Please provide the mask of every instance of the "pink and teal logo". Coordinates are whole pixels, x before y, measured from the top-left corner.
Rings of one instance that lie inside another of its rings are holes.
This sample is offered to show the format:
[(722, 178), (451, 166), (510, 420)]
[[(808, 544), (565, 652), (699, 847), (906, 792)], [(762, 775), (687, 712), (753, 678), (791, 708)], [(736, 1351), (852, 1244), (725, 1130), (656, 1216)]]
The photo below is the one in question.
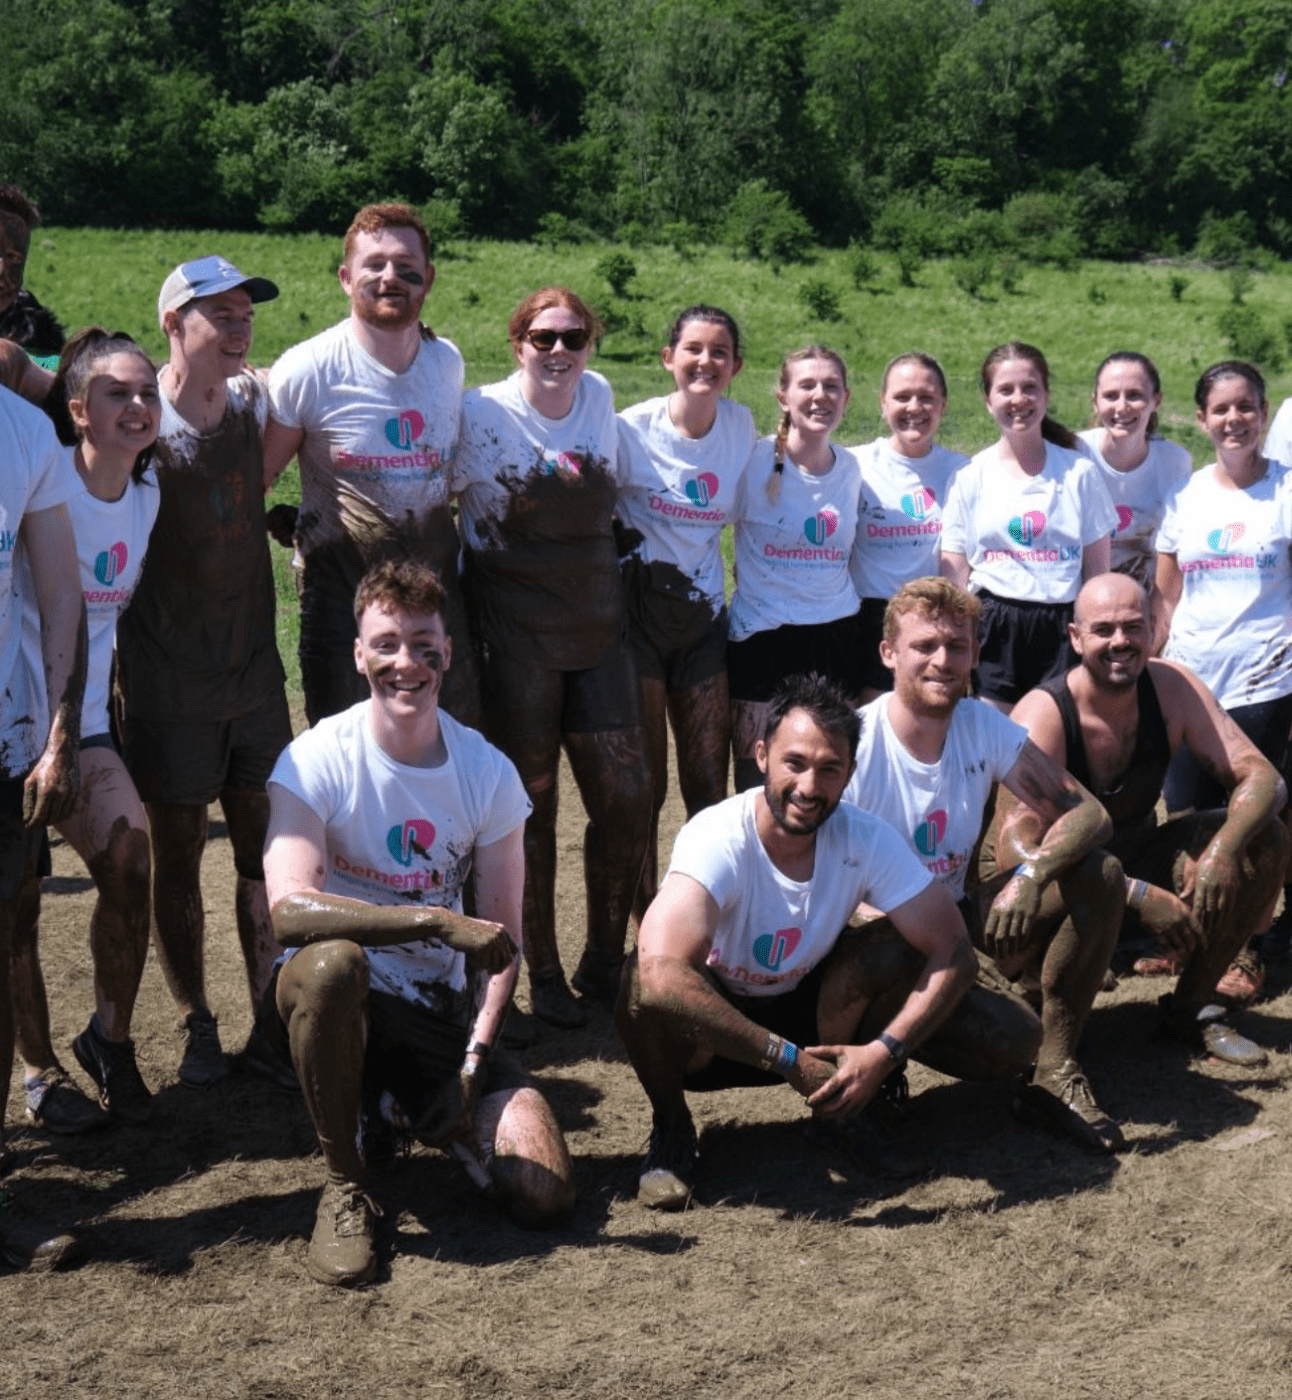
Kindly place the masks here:
[(1117, 505), (1116, 509), (1118, 521), (1114, 534), (1120, 534), (1129, 529), (1134, 519), (1134, 512), (1130, 507), (1123, 505)]
[(838, 512), (832, 507), (826, 506), (804, 522), (804, 533), (809, 542), (815, 545), (822, 545), (836, 532), (839, 522)]
[(1046, 522), (1046, 515), (1040, 511), (1027, 511), (1019, 517), (1012, 518), (1008, 525), (1008, 533), (1018, 544), (1026, 546), (1032, 544), (1043, 532)]
[(386, 437), (392, 445), (403, 450), (412, 450), (425, 428), (425, 419), (416, 409), (404, 409), (396, 416), (386, 420), (384, 427)]
[(1241, 522), (1233, 522), (1211, 532), (1207, 536), (1207, 546), (1213, 552), (1219, 554), (1227, 554), (1245, 534), (1245, 525)]
[(420, 819), (410, 819), (392, 827), (387, 834), (386, 843), (391, 856), (400, 864), (406, 866), (411, 865), (414, 855), (428, 860), (436, 832), (432, 822)]
[(94, 573), (97, 580), (105, 586), (110, 586), (126, 567), (128, 555), (126, 543), (118, 541), (105, 551), (98, 554), (94, 564)]
[(569, 479), (578, 479), (582, 473), (582, 464), (578, 456), (570, 452), (562, 452), (556, 458), (543, 461), (543, 473), (550, 476), (559, 476)]
[(929, 488), (922, 486), (914, 491), (901, 497), (900, 504), (903, 513), (913, 520), (920, 521), (926, 519), (928, 511), (937, 502), (934, 494)]
[(718, 477), (710, 472), (703, 472), (686, 483), (684, 489), (686, 495), (693, 504), (701, 508), (707, 507), (718, 492), (720, 485)]
[(753, 941), (753, 956), (760, 965), (771, 971), (778, 971), (785, 959), (793, 954), (802, 939), (802, 931), (797, 926), (778, 930), (774, 933), (761, 935)]
[(925, 820), (915, 828), (912, 837), (915, 846), (923, 855), (931, 857), (936, 855), (938, 847), (945, 836), (947, 824), (947, 812), (942, 809), (937, 809), (928, 814)]

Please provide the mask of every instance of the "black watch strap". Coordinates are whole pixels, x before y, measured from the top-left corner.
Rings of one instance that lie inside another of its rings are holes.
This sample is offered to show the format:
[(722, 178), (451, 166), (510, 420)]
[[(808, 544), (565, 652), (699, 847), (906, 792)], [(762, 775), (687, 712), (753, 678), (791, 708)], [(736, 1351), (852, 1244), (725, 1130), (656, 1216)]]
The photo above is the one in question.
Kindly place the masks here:
[(903, 1041), (887, 1032), (882, 1032), (877, 1038), (884, 1046), (897, 1067), (902, 1068), (908, 1060), (908, 1049)]

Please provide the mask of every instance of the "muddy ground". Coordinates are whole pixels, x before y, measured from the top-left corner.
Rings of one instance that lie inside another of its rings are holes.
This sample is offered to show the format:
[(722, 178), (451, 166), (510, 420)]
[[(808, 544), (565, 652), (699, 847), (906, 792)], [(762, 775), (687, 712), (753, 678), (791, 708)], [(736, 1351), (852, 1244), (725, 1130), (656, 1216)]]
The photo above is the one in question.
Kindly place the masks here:
[[(575, 1158), (580, 1199), (569, 1225), (550, 1234), (525, 1232), (482, 1202), (448, 1159), (423, 1149), (372, 1182), (384, 1210), (380, 1281), (355, 1294), (311, 1283), (303, 1261), (323, 1170), (300, 1098), (243, 1075), (203, 1093), (178, 1086), (174, 1014), (151, 958), (135, 1025), (141, 1070), (158, 1092), (155, 1124), (78, 1140), (50, 1139), (23, 1124), (16, 1074), (7, 1114), (18, 1163), (6, 1185), (48, 1218), (81, 1223), (93, 1261), (66, 1275), (0, 1274), (0, 1396), (255, 1397), (259, 1400), (416, 1395), (455, 1397), (839, 1396), (1005, 1398), (1143, 1396), (1255, 1400), (1292, 1395), (1292, 1095), (1292, 996), (1284, 989), (1238, 1021), (1275, 1053), (1257, 1073), (1197, 1063), (1152, 1036), (1159, 982), (1129, 978), (1097, 1005), (1083, 1057), (1103, 1104), (1124, 1123), (1134, 1150), (1118, 1160), (1094, 1159), (1011, 1119), (1005, 1088), (960, 1085), (918, 1068), (912, 1075), (914, 1128), (930, 1150), (932, 1172), (912, 1187), (893, 1191), (804, 1137), (801, 1102), (785, 1087), (693, 1098), (705, 1162), (699, 1204), (680, 1216), (654, 1216), (634, 1203), (637, 1167), (649, 1128), (646, 1107), (604, 1012), (582, 1033), (553, 1032), (525, 1056), (554, 1102)], [(60, 1048), (80, 1029), (92, 1008), (86, 936), (90, 885), (74, 854), (58, 845), (41, 938)], [(251, 1019), (232, 921), (232, 866), (227, 842), (216, 822), (205, 868), (210, 994), (227, 1048), (241, 1047)], [(572, 969), (582, 940), (581, 817), (568, 770), (563, 785), (559, 911), (563, 958)], [(665, 856), (679, 813), (665, 813)]]

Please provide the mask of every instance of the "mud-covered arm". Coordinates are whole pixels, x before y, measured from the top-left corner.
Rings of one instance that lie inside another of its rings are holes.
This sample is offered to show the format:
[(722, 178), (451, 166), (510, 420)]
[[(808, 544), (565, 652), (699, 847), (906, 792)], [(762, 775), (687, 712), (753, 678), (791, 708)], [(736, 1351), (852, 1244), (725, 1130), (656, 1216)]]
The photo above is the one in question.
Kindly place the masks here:
[(41, 644), (50, 725), (45, 748), (25, 781), (23, 799), (24, 820), (29, 826), (58, 822), (71, 815), (79, 790), (79, 751), (81, 716), (87, 665), (87, 628), (74, 533), (65, 505), (59, 505), (25, 515), (21, 528), (21, 538), (29, 563), (40, 620)]
[(346, 939), (365, 947), (384, 946), (432, 937), (467, 956), (472, 965), (487, 973), (502, 973), (515, 959), (517, 945), (504, 925), (461, 915), (450, 909), (424, 905), (376, 905), (323, 891), (327, 871), (326, 834), (323, 822), (301, 799), (278, 784), (270, 784), (270, 817), (264, 860), (266, 887), (275, 937), (283, 946), (296, 947), (333, 939)]
[(264, 476), (264, 490), (267, 492), (296, 455), (306, 435), (302, 428), (290, 428), (276, 421), (271, 414), (266, 424), (263, 440)]

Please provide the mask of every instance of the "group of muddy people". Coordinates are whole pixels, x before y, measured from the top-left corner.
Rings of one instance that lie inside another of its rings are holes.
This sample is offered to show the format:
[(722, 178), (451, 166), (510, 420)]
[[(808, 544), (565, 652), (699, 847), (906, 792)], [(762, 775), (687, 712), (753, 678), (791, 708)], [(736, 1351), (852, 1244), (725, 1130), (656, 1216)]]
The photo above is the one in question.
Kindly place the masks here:
[[(616, 414), (610, 383), (587, 366), (602, 326), (578, 294), (552, 285), (524, 297), (507, 326), (515, 373), (465, 394), (463, 357), (422, 318), (435, 275), (425, 228), (408, 205), (367, 205), (348, 228), (339, 274), (350, 314), (260, 371), (248, 367), (254, 311), (279, 289), (214, 254), (181, 264), (163, 282), (156, 309), (170, 352), (159, 370), (131, 337), (90, 326), (68, 339), (20, 282), (36, 211), (14, 188), (0, 186), (0, 548), (8, 578), (0, 598), (0, 1084), (21, 1058), (28, 1119), (51, 1134), (149, 1123), (154, 1103), (136, 1063), (130, 1025), (150, 940), (182, 1024), (181, 1083), (209, 1087), (231, 1068), (204, 991), (201, 865), (210, 803), (220, 800), (236, 866), (235, 914), (255, 1017), (241, 1065), (304, 1097), (326, 1168), (307, 1268), (327, 1284), (363, 1284), (379, 1270), (369, 1168), (413, 1140), (451, 1152), (482, 1192), (534, 1227), (557, 1223), (574, 1205), (573, 1170), (558, 1120), (513, 1053), (610, 1011), (652, 1113), (637, 1198), (659, 1211), (690, 1205), (702, 1157), (686, 1094), (785, 1081), (806, 1100), (814, 1129), (866, 1172), (901, 1179), (923, 1169), (903, 1122), (908, 1056), (954, 1078), (1003, 1082), (1016, 1115), (1099, 1153), (1127, 1147), (1077, 1058), (1094, 1002), (1118, 968), (1172, 979), (1144, 1030), (1231, 1065), (1258, 1066), (1266, 1052), (1230, 1022), (1288, 950), (1286, 784), (1292, 713), (1292, 400), (1270, 427), (1261, 373), (1238, 360), (1213, 364), (1196, 384), (1197, 421), (1215, 453), (1204, 467), (1156, 431), (1162, 390), (1151, 359), (1117, 350), (1094, 372), (1092, 427), (1075, 435), (1048, 416), (1048, 365), (1030, 344), (999, 345), (983, 360), (980, 388), (1000, 437), (971, 460), (937, 444), (948, 384), (930, 354), (897, 355), (879, 384), (885, 435), (861, 447), (833, 441), (851, 392), (841, 356), (816, 344), (783, 360), (776, 433), (759, 438), (749, 411), (726, 395), (743, 362), (736, 320), (709, 304), (680, 313), (660, 354), (672, 390)], [(90, 927), (95, 1006), (71, 1047), (81, 1084), (55, 1052), (36, 938), (50, 827), (84, 860), (98, 892)], [(585, 810), (586, 944), (568, 982), (556, 938), (556, 817), (562, 752)], [(276, 635), (270, 538), (292, 550), (299, 598), (301, 682), (309, 727), (293, 738)], [(12, 1264), (61, 1265), (79, 1255), (77, 1235), (41, 1223), (14, 1198), (0, 1219), (0, 1249)], [(661, 882), (656, 851), (671, 728), (686, 817)], [(265, 509), (265, 494), (295, 458), (301, 504)], [(733, 527), (735, 588), (728, 603), (721, 540)], [(531, 1013), (511, 1008), (523, 952)]]

